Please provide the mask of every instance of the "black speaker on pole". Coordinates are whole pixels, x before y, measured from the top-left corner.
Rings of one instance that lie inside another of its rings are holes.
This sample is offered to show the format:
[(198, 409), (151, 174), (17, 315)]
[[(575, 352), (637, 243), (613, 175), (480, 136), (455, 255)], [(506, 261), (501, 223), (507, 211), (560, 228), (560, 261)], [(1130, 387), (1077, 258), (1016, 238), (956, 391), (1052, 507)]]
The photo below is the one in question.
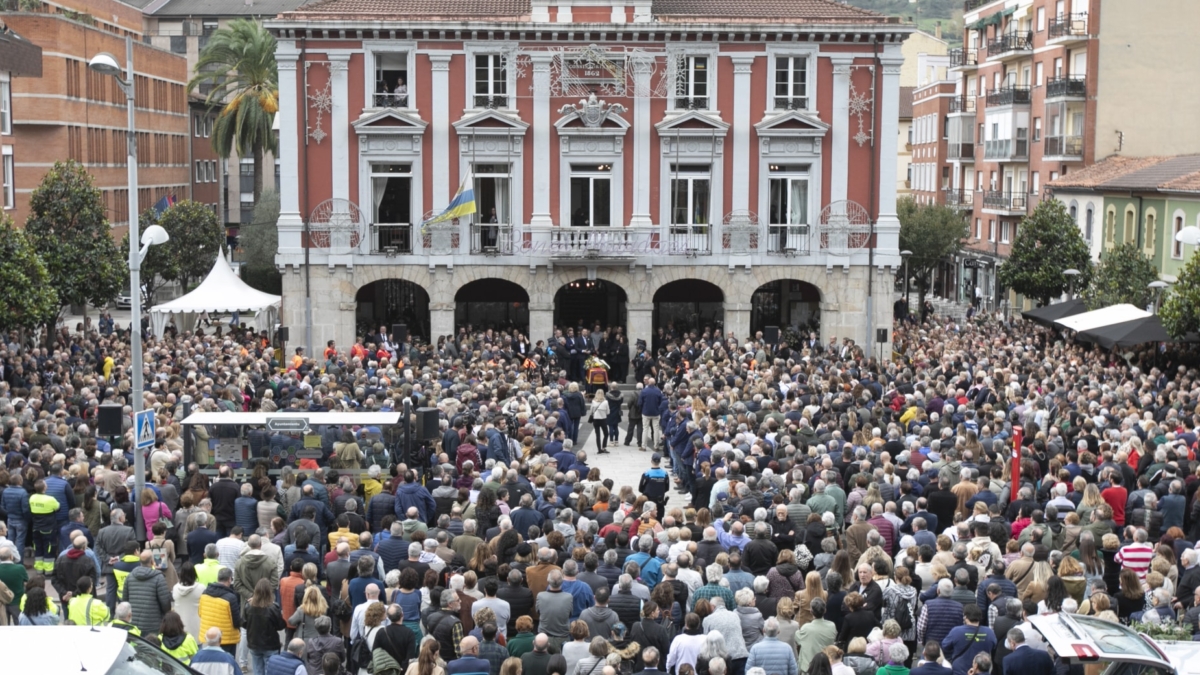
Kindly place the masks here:
[(778, 326), (765, 326), (763, 329), (763, 337), (765, 342), (772, 345), (778, 345), (780, 338), (780, 330)]
[(392, 329), (393, 334), (392, 341), (397, 344), (402, 344), (408, 341), (407, 325), (402, 323), (400, 324), (393, 324)]
[(97, 434), (106, 437), (121, 436), (123, 433), (123, 421), (122, 412), (123, 408), (120, 404), (114, 403), (104, 403), (99, 406), (98, 411), (98, 421)]
[(287, 326), (283, 326), (278, 329), (278, 338), (281, 343), (286, 343), (289, 339), (289, 329)]
[(876, 342), (882, 343), (886, 343), (888, 340), (888, 329), (884, 328), (880, 328), (876, 330)]
[(417, 442), (437, 439), (440, 433), (438, 421), (438, 409), (429, 407), (416, 408), (416, 419), (415, 430), (416, 438)]

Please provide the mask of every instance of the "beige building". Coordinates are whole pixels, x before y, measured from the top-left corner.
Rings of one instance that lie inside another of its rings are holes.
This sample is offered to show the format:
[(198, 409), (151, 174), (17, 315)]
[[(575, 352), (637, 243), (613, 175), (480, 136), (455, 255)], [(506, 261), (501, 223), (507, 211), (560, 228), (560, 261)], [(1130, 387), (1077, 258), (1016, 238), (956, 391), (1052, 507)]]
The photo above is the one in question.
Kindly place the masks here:
[(949, 66), (948, 53), (948, 43), (940, 37), (940, 26), (936, 36), (920, 31), (912, 33), (903, 45), (901, 51), (904, 59), (900, 75), (900, 111), (897, 148), (897, 197), (912, 196), (914, 182), (913, 167), (914, 158), (913, 97), (915, 89), (945, 78)]

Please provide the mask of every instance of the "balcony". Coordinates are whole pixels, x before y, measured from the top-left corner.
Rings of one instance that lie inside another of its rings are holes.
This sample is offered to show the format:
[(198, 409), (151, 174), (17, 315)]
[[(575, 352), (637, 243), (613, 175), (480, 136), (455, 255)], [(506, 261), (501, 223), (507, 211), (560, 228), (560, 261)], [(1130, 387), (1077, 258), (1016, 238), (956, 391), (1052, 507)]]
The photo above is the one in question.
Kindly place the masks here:
[(1088, 24), (1088, 13), (1075, 13), (1059, 15), (1050, 19), (1048, 23), (1047, 42), (1055, 44), (1062, 44), (1085, 40), (1089, 37)]
[(408, 94), (384, 93), (377, 93), (373, 95), (374, 106), (378, 108), (408, 108)]
[(1031, 88), (1028, 86), (1008, 86), (988, 92), (986, 98), (986, 106), (993, 107), (1017, 105), (1029, 105), (1031, 102)]
[(984, 159), (997, 161), (1012, 160), (1023, 160), (1028, 158), (1028, 140), (1024, 138), (1016, 139), (1001, 139), (985, 141)]
[(1046, 99), (1077, 99), (1081, 100), (1086, 99), (1087, 93), (1086, 82), (1084, 78), (1066, 77), (1059, 77), (1047, 81), (1046, 88)]
[(997, 59), (1015, 55), (1020, 55), (1032, 51), (1032, 33), (1021, 34), (1009, 33), (997, 37), (987, 42), (987, 59)]
[(947, 143), (947, 155), (949, 159), (963, 161), (973, 162), (975, 158), (975, 144), (969, 143)]
[(949, 51), (950, 68), (970, 68), (978, 65), (978, 54), (976, 49), (970, 48), (956, 48)]
[(957, 210), (961, 210), (970, 211), (973, 207), (973, 193), (969, 190), (962, 188), (947, 188), (943, 190), (944, 204), (948, 207)]
[(964, 12), (970, 12), (996, 0), (965, 0), (964, 5)]
[(503, 109), (508, 107), (508, 97), (505, 95), (475, 95), (473, 98), (474, 107), (478, 109)]
[(412, 228), (411, 224), (388, 224), (376, 223), (371, 225), (371, 253), (382, 253), (388, 255), (411, 254), (413, 250)]
[(976, 97), (969, 95), (953, 97), (949, 103), (949, 114), (972, 113), (976, 112)]
[(767, 253), (775, 255), (808, 255), (811, 251), (811, 227), (806, 224), (772, 224), (768, 226)]
[[(676, 110), (707, 110), (709, 101), (708, 97), (683, 97), (677, 96), (674, 100), (674, 106)], [(778, 98), (776, 104), (778, 107)]]
[(476, 223), (470, 223), (470, 250), (471, 254), (494, 255), (513, 255), (514, 251), (513, 228), (512, 224)]
[(786, 97), (773, 97), (773, 105), (775, 110), (791, 111), (794, 110), (803, 111), (808, 110), (808, 101), (807, 97)]
[(1022, 192), (989, 191), (984, 192), (983, 209), (1006, 214), (1024, 214), (1027, 207), (1027, 195)]
[(1083, 160), (1083, 136), (1047, 136), (1044, 141), (1043, 159), (1071, 160)]

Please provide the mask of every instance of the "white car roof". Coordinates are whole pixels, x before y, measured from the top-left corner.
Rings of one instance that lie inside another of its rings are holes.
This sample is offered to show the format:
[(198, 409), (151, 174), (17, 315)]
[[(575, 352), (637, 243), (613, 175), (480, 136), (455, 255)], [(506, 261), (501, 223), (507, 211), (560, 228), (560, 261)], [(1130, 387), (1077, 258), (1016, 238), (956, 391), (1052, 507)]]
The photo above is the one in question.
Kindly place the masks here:
[(39, 675), (103, 675), (108, 672), (126, 641), (128, 633), (120, 628), (76, 626), (17, 626), (0, 629), (0, 652), (4, 659), (4, 671), (12, 673), (35, 673)]

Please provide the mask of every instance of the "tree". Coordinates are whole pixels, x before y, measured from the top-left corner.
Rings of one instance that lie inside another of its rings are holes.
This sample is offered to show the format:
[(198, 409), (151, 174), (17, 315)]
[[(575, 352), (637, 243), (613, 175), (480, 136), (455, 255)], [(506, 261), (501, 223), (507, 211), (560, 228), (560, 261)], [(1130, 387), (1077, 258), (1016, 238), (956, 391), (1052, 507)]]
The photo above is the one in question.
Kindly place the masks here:
[(1071, 286), (1069, 278), (1063, 271), (1074, 268), (1082, 273), (1075, 279), (1074, 290), (1078, 292), (1088, 288), (1092, 271), (1089, 251), (1077, 226), (1062, 203), (1054, 199), (1047, 199), (1042, 201), (1034, 211), (1021, 222), (1009, 257), (998, 269), (998, 279), (1001, 285), (1027, 297), (1037, 300), (1040, 305), (1046, 305), (1055, 297), (1062, 295)]
[(1166, 330), (1171, 337), (1179, 339), (1190, 333), (1200, 332), (1200, 254), (1193, 253), (1184, 268), (1179, 274), (1176, 282), (1169, 290), (1158, 312), (1160, 318)]
[(254, 165), (254, 197), (256, 204), (263, 192), (265, 151), (276, 152), (276, 139), (272, 128), (274, 115), (278, 109), (278, 78), (275, 55), (276, 42), (273, 36), (258, 23), (249, 19), (239, 19), (214, 32), (200, 55), (195, 68), (195, 75), (188, 83), (189, 93), (205, 82), (213, 86), (205, 100), (210, 108), (222, 108), (215, 122), (211, 139), (214, 150), (221, 157), (227, 160), (235, 147), (240, 156), (252, 156)]
[[(105, 214), (101, 191), (94, 186), (92, 178), (78, 161), (56, 162), (31, 195), (30, 212), (25, 229), (29, 241), (44, 263), (51, 287), (55, 290), (59, 301), (71, 305), (105, 306), (116, 297), (126, 282), (128, 273), (126, 257), (113, 240)], [(47, 327), (47, 335), (52, 333), (52, 324)], [(56, 323), (58, 312), (50, 319)]]
[(239, 242), (245, 264), (244, 279), (249, 285), (268, 293), (280, 294), (282, 285), (281, 276), (275, 266), (275, 258), (278, 248), (278, 236), (277, 223), (280, 211), (280, 201), (278, 193), (271, 191), (264, 193), (253, 212), (253, 222), (249, 225), (243, 224), (239, 231)]
[(60, 308), (57, 293), (51, 284), (46, 268), (30, 243), (25, 232), (16, 228), (8, 215), (0, 213), (0, 302), (7, 310), (0, 313), (0, 330), (5, 332), (15, 329), (32, 329), (43, 325), (55, 318)]
[(202, 278), (209, 272), (225, 241), (224, 229), (216, 215), (209, 207), (197, 202), (187, 200), (177, 203), (165, 211), (159, 218), (158, 223), (168, 232), (170, 239), (164, 247), (173, 261), (175, 276), (172, 280), (178, 280), (186, 292), (191, 281)]
[(967, 222), (961, 213), (941, 205), (920, 205), (910, 198), (903, 198), (897, 202), (897, 210), (901, 226), (899, 237), (899, 249), (911, 251), (905, 273), (915, 284), (919, 294), (919, 306), (923, 306), (926, 294), (932, 283), (932, 274), (938, 264), (961, 249), (962, 241), (968, 234)]
[(1124, 243), (1102, 255), (1100, 263), (1095, 266), (1091, 281), (1083, 297), (1088, 309), (1093, 310), (1117, 304), (1127, 303), (1139, 307), (1146, 307), (1151, 301), (1152, 289), (1148, 288), (1149, 284), (1158, 280), (1158, 273), (1150, 258), (1146, 256), (1132, 243)]
[[(145, 259), (141, 261), (140, 272), (140, 281), (145, 290), (145, 294), (152, 304), (157, 292), (164, 282), (175, 281), (178, 276), (177, 258), (171, 254), (169, 245), (150, 246)], [(150, 226), (158, 223), (158, 214), (152, 207), (143, 211), (139, 219), (140, 232), (144, 232)], [(129, 243), (129, 236), (127, 232), (121, 241), (121, 251), (128, 251)]]

